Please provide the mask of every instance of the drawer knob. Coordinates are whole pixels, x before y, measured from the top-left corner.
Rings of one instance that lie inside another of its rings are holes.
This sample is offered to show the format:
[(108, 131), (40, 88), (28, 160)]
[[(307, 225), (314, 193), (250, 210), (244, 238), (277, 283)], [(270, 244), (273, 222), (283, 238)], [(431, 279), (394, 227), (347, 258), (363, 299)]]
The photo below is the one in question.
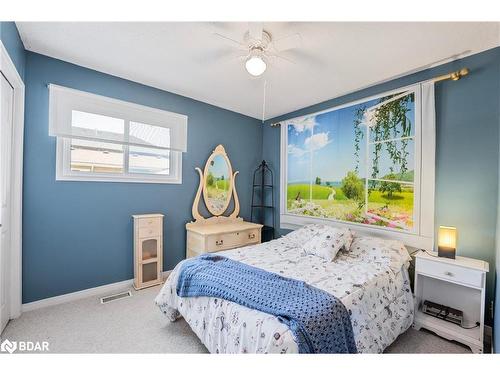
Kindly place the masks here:
[(223, 245), (223, 240), (217, 240), (216, 243), (217, 246), (219, 246)]
[(452, 272), (448, 271), (444, 272), (445, 275), (451, 277), (455, 276), (454, 275)]
[(254, 239), (255, 237), (255, 233), (252, 233), (248, 235), (249, 239)]

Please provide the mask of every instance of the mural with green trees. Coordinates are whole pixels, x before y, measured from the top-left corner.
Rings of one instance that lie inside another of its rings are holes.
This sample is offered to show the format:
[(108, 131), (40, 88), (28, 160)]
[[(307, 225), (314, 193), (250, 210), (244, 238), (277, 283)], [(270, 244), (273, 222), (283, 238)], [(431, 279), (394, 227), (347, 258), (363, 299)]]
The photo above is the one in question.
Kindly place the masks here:
[(313, 216), (409, 231), (413, 230), (414, 216), (415, 121), (415, 94), (412, 90), (384, 96), (358, 104), (313, 115), (301, 117), (285, 122), (287, 134), (287, 213), (297, 215)]

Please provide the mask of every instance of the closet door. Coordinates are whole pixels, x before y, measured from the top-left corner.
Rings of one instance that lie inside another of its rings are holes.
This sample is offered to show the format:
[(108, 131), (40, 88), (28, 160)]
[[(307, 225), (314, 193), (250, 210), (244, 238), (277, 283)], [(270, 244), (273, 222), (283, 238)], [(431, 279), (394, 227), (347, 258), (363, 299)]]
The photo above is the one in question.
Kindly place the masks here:
[(11, 167), (11, 160), (12, 148), (11, 150), (12, 137), (13, 89), (1, 73), (0, 76), (1, 85), (0, 94), (0, 226), (0, 326), (0, 334), (10, 319), (10, 274), (9, 270), (10, 258), (10, 219), (11, 209), (10, 205)]

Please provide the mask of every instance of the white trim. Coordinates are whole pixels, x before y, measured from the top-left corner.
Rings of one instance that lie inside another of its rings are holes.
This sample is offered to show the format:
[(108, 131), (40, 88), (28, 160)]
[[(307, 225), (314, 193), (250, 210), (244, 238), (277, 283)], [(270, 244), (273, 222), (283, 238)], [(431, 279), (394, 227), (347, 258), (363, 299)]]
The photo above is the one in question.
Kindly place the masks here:
[[(133, 287), (133, 279), (100, 286), (79, 291), (48, 298), (28, 303), (22, 305), (22, 312), (27, 312), (46, 307), (58, 305), (64, 303), (76, 301), (85, 298), (96, 296), (100, 296), (119, 291), (117, 290)], [(172, 271), (171, 270), (162, 272), (163, 279), (166, 279)]]
[[(415, 144), (421, 151), (421, 171), (418, 175), (420, 182), (415, 179), (415, 183), (419, 182), (420, 190), (420, 194), (418, 198), (420, 201), (420, 232), (430, 236), (434, 237), (435, 215), (435, 167), (436, 135), (435, 103), (434, 86), (434, 81), (420, 83), (421, 88), (420, 95), (422, 104), (421, 108), (423, 111), (424, 105), (427, 109), (427, 113), (420, 113), (421, 123), (427, 124), (421, 128), (421, 136), (418, 140), (419, 144)], [(424, 119), (424, 115), (432, 117)], [(433, 242), (431, 250), (435, 247)]]
[[(389, 103), (404, 97), (410, 94), (410, 93), (414, 91), (411, 88), (410, 90), (403, 92), (402, 93), (375, 105), (366, 109), (367, 112), (369, 112), (373, 111), (378, 108)], [(381, 96), (385, 96), (383, 93)], [(396, 90), (399, 91), (401, 90)]]
[[(80, 172), (71, 171), (69, 154), (70, 150), (69, 143), (69, 139), (58, 137), (56, 141), (56, 181), (69, 181), (92, 182), (101, 182), (144, 183), (173, 184), (182, 184), (182, 153), (175, 151), (170, 152), (170, 169), (171, 173), (169, 175), (125, 174), (96, 173)], [(124, 151), (124, 159), (126, 156)]]
[[(301, 115), (288, 119), (281, 120), (275, 122), (282, 125), (287, 122), (301, 118), (307, 116), (315, 116), (332, 111), (333, 110), (337, 110), (341, 109), (366, 102), (375, 99), (385, 96), (400, 92), (406, 92), (406, 96), (408, 94), (407, 91), (411, 91), (415, 89), (415, 88), (420, 83), (415, 83), (417, 84), (412, 84), (407, 86), (395, 89), (377, 94), (371, 96), (348, 102), (322, 110), (311, 113), (305, 115)], [(283, 128), (283, 126), (280, 127)]]
[[(308, 116), (312, 116), (352, 106), (395, 93), (404, 92), (406, 96), (410, 90), (415, 93), (415, 103), (420, 103), (420, 109), (423, 105), (422, 94), (422, 87), (420, 83), (392, 90), (309, 114), (298, 116), (288, 120), (281, 121), (280, 183), (280, 227), (286, 229), (297, 229), (305, 224), (316, 223), (338, 224), (353, 229), (358, 233), (399, 239), (407, 245), (432, 251), (434, 244), (434, 179), (435, 167), (434, 163), (435, 141), (435, 125), (422, 127), (422, 113), (416, 109), (415, 114), (415, 142), (415, 157), (416, 163), (414, 171), (414, 211), (414, 232), (403, 232), (384, 227), (348, 222), (339, 220), (290, 214), (286, 212), (287, 196), (286, 192), (287, 168), (288, 123), (296, 119)], [(425, 176), (418, 160), (424, 160), (426, 168)], [(427, 185), (424, 189), (422, 185)]]
[(11, 319), (16, 318), (21, 315), (22, 291), (22, 194), (23, 172), (23, 148), (24, 126), (24, 112), (25, 86), (18, 72), (2, 42), (0, 40), (0, 70), (14, 90), (13, 126), (12, 141), (12, 158), (11, 191), (11, 230), (11, 269), (10, 297)]

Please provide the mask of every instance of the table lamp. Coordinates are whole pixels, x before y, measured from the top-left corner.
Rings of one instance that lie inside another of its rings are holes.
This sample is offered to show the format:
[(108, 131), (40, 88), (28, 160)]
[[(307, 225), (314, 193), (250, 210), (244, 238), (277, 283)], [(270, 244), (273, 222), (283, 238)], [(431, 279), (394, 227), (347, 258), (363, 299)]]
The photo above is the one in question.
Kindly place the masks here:
[(457, 236), (457, 231), (455, 227), (440, 226), (438, 233), (438, 257), (444, 257), (452, 259), (455, 259), (456, 248)]

